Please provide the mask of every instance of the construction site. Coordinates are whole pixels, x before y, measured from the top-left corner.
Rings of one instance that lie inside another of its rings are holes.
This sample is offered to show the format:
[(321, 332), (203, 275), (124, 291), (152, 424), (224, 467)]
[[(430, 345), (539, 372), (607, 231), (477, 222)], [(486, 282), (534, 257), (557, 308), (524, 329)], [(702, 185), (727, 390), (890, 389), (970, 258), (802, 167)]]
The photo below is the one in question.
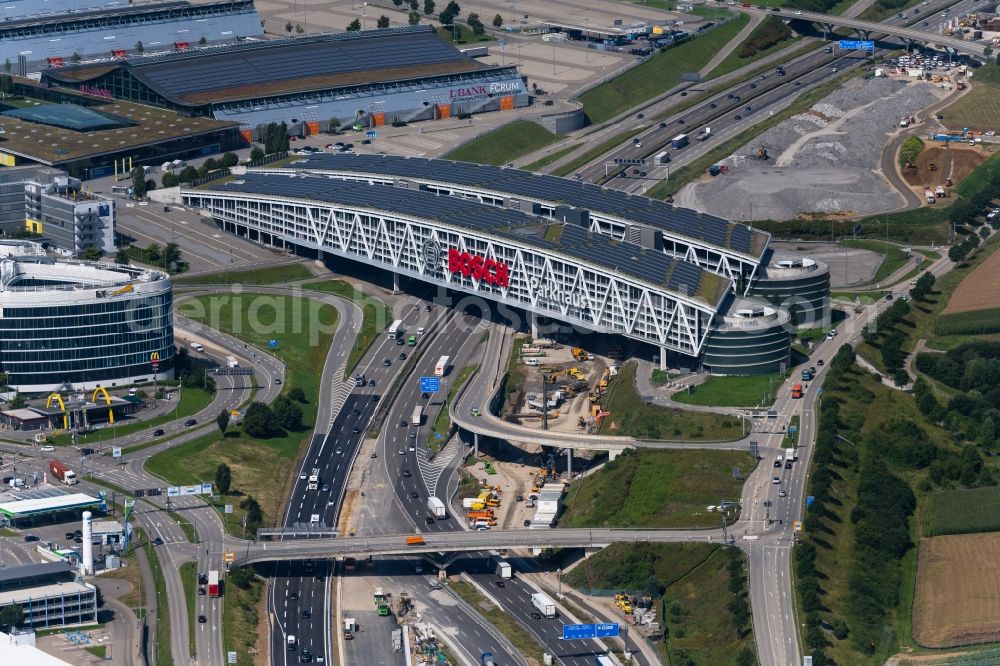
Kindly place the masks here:
[(519, 340), (515, 347), (512, 362), (517, 364), (517, 372), (511, 375), (522, 379), (511, 389), (501, 415), (508, 420), (530, 427), (563, 432), (583, 432), (596, 433), (600, 428), (601, 419), (608, 414), (601, 409), (601, 399), (607, 389), (609, 380), (617, 374), (623, 350), (619, 345), (607, 349), (607, 357), (598, 356), (582, 348), (563, 345), (551, 339)]

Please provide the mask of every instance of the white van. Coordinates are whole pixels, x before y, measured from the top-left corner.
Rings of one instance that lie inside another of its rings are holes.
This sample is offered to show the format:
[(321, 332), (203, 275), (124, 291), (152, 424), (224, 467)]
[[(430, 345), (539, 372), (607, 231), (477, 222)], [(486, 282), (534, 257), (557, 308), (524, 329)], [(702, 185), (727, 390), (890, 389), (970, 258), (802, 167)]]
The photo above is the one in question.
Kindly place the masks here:
[(190, 345), (191, 349), (197, 352), (203, 352), (205, 347), (201, 344), (196, 342), (192, 342)]
[(540, 362), (538, 358), (528, 358), (524, 360), (524, 364), (528, 366), (533, 366), (533, 367), (541, 365), (540, 364)]

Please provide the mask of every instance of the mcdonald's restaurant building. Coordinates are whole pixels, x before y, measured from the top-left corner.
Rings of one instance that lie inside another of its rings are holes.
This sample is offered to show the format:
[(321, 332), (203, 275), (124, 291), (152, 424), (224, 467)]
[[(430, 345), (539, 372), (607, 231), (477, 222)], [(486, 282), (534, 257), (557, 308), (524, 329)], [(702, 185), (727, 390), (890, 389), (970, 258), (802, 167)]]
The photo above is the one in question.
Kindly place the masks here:
[[(46, 257), (17, 257), (0, 260), (0, 371), (6, 373), (9, 388), (25, 394), (91, 392), (99, 386), (107, 389), (174, 378), (174, 352), (172, 318), (172, 284), (167, 274), (156, 271), (78, 261), (61, 261)], [(89, 401), (97, 406), (83, 410), (80, 418), (89, 418), (92, 410), (94, 423), (108, 418), (115, 411), (102, 394)], [(61, 405), (49, 404), (42, 412), (65, 413)], [(115, 409), (129, 409), (123, 405)]]

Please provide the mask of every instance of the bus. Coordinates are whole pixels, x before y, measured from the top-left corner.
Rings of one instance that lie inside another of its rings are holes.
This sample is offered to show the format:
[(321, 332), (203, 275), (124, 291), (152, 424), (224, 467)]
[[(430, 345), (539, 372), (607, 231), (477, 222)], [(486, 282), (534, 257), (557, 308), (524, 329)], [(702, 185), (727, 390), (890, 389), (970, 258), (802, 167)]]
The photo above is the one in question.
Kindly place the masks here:
[(419, 427), (421, 425), (423, 413), (423, 407), (419, 405), (415, 407), (411, 417), (411, 425), (415, 427)]
[(396, 319), (398, 320), (394, 320), (387, 331), (389, 339), (395, 340), (400, 335), (401, 331), (402, 324), (402, 320)]
[(791, 398), (796, 399), (802, 398), (803, 392), (801, 384), (796, 384), (792, 386), (791, 393)]
[(443, 377), (447, 374), (450, 367), (450, 356), (445, 355), (440, 357), (435, 367), (435, 375), (439, 377)]

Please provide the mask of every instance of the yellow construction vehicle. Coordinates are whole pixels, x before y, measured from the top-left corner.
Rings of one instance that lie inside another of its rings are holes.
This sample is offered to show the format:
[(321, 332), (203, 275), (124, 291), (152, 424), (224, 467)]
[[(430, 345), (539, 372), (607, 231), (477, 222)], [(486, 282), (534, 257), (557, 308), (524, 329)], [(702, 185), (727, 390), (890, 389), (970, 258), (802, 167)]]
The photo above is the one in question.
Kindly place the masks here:
[(586, 361), (588, 358), (588, 353), (584, 350), (578, 347), (574, 347), (571, 349), (571, 353), (574, 359), (578, 361)]
[(491, 508), (495, 508), (500, 506), (500, 501), (495, 499), (490, 499), (486, 501), (486, 506)]

